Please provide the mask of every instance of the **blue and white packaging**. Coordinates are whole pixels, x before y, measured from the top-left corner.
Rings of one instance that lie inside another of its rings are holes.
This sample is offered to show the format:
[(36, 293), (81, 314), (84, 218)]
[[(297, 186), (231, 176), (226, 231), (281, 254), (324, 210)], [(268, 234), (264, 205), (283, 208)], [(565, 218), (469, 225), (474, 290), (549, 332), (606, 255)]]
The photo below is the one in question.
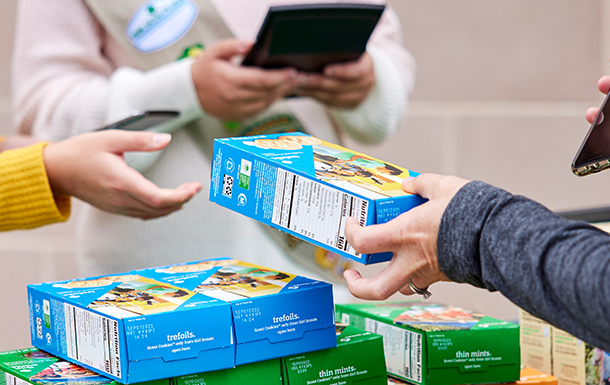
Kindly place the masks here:
[(126, 274), (30, 285), (28, 291), (32, 345), (36, 347), (97, 372), (122, 383), (133, 383), (229, 368), (242, 364), (336, 346), (334, 331), (332, 288), (330, 284), (258, 266), (228, 258), (210, 260), (134, 271)]
[(285, 133), (255, 136), (215, 139), (211, 178), (210, 201), (249, 217), (330, 251), (364, 264), (383, 262), (391, 259), (393, 253), (359, 254), (347, 242), (344, 235), (345, 220), (349, 217), (357, 217), (361, 225), (382, 224), (426, 201), (422, 197), (404, 192), (402, 188), (402, 179), (409, 176), (417, 176), (417, 173), (316, 138), (302, 133)]

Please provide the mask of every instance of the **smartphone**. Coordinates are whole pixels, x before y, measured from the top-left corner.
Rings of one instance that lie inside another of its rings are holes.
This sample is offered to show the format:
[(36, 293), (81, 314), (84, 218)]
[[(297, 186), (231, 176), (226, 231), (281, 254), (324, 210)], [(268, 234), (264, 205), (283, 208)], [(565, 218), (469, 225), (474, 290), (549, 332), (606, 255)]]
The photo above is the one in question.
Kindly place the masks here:
[(156, 111), (139, 111), (126, 118), (96, 130), (97, 131), (115, 129), (134, 131), (143, 131), (154, 126), (165, 123), (179, 117), (179, 111), (168, 110)]
[(572, 163), (572, 172), (578, 176), (585, 176), (602, 171), (610, 167), (610, 110), (609, 93), (604, 100), (579, 149)]

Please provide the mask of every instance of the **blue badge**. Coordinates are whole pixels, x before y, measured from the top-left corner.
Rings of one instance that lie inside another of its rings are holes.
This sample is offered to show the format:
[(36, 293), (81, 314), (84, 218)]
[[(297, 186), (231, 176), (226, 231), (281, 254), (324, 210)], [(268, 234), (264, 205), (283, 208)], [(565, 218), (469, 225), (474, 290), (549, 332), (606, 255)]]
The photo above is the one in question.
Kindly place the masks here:
[(134, 15), (129, 22), (126, 31), (127, 38), (133, 45), (137, 49), (143, 53), (150, 53), (158, 51), (170, 46), (180, 40), (191, 28), (196, 21), (199, 10), (196, 4), (189, 0), (151, 0), (144, 4)]

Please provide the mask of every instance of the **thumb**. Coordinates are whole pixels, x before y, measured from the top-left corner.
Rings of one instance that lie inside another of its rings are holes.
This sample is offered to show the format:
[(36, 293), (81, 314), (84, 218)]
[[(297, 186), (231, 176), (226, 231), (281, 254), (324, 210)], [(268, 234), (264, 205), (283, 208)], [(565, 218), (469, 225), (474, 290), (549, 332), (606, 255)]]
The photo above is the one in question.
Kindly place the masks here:
[(140, 131), (136, 132), (115, 130), (96, 133), (98, 136), (98, 142), (102, 148), (109, 152), (116, 153), (150, 151), (156, 151), (162, 149), (168, 145), (171, 140), (171, 134), (163, 133), (144, 132)]
[(209, 47), (207, 51), (208, 54), (220, 59), (228, 60), (237, 55), (245, 55), (252, 47), (253, 43), (247, 41), (235, 39), (225, 39)]
[(439, 182), (442, 177), (441, 175), (433, 174), (421, 174), (414, 178), (405, 178), (403, 181), (403, 190), (408, 193), (415, 194), (419, 195), (425, 198), (431, 199), (435, 192), (434, 186)]

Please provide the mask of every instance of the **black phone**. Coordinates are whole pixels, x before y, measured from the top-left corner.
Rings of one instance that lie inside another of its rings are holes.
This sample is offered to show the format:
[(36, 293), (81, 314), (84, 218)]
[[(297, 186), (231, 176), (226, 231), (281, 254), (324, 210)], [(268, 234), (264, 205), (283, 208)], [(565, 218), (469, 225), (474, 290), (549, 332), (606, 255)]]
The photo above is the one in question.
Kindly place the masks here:
[(176, 118), (181, 114), (177, 111), (171, 110), (151, 110), (149, 111), (139, 111), (126, 118), (103, 127), (96, 130), (97, 131), (115, 129), (134, 131), (143, 131), (154, 126), (165, 123)]
[(368, 40), (384, 10), (385, 5), (369, 4), (336, 4), (312, 4), (277, 6), (270, 7), (253, 47), (243, 60), (241, 65), (268, 68), (294, 67), (299, 70), (309, 72), (321, 72), (327, 64), (352, 61), (357, 60), (365, 51)]
[(610, 110), (609, 95), (607, 95), (603, 102), (580, 147), (572, 163), (572, 172), (578, 176), (585, 176), (602, 171), (610, 167)]

